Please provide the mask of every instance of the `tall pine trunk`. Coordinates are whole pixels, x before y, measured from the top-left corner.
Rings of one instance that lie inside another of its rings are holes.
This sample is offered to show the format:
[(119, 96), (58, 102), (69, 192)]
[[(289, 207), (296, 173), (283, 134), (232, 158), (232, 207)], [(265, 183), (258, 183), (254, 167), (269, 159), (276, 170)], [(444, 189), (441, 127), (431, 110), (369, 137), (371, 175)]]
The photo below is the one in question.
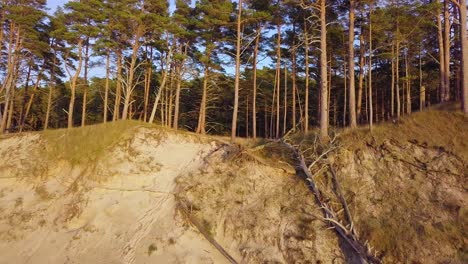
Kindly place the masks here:
[(309, 40), (308, 35), (307, 20), (304, 20), (304, 32), (305, 52), (305, 92), (304, 113), (304, 131), (308, 133), (309, 127), (309, 77), (309, 46)]
[(350, 127), (353, 128), (357, 127), (356, 109), (355, 88), (355, 73), (354, 66), (355, 68), (354, 53), (354, 32), (355, 10), (355, 0), (350, 0), (349, 19), (348, 54), (348, 62), (349, 68), (348, 72), (349, 76), (348, 92), (349, 98), (348, 102), (349, 106), (348, 108), (349, 113), (349, 117)]
[(328, 140), (329, 111), (328, 99), (327, 78), (327, 40), (326, 17), (326, 0), (321, 0), (320, 3), (320, 89), (321, 93), (320, 95), (321, 99), (320, 112), (320, 133), (322, 140)]
[(257, 92), (257, 68), (258, 52), (261, 34), (261, 26), (259, 23), (257, 26), (255, 44), (253, 58), (253, 81), (252, 102), (252, 134), (254, 139), (256, 139), (257, 135), (257, 116), (256, 118), (257, 110), (256, 104)]
[(360, 70), (359, 77), (359, 83), (357, 101), (357, 119), (362, 120), (362, 98), (363, 92), (364, 72), (364, 68), (365, 62), (364, 55), (365, 57), (364, 37), (363, 32), (361, 27), (361, 31), (359, 39), (360, 41), (360, 49), (359, 70)]
[(187, 57), (188, 48), (188, 44), (187, 42), (184, 46), (184, 57), (179, 63), (176, 68), (176, 85), (175, 104), (174, 119), (173, 124), (173, 128), (177, 130), (178, 128), (179, 119), (180, 103), (180, 96), (182, 80), (182, 68), (184, 65), (186, 55)]
[(73, 118), (74, 106), (76, 94), (77, 81), (79, 77), (81, 70), (83, 62), (83, 57), (82, 53), (83, 45), (83, 40), (79, 38), (78, 43), (78, 65), (76, 69), (75, 73), (72, 77), (70, 84), (70, 87), (71, 93), (68, 111), (68, 115), (67, 126), (69, 129), (73, 127)]
[(238, 3), (237, 27), (236, 50), (236, 61), (235, 72), (234, 101), (234, 105), (232, 118), (231, 131), (231, 141), (234, 141), (236, 137), (237, 125), (237, 119), (239, 104), (239, 90), (240, 76), (240, 72), (241, 40), (242, 36), (241, 27), (242, 2), (242, 0), (239, 0)]
[(120, 119), (120, 107), (121, 103), (122, 83), (121, 79), (122, 77), (122, 50), (119, 49), (117, 52), (117, 72), (116, 95), (114, 104), (113, 121)]
[(444, 59), (444, 78), (445, 88), (443, 92), (442, 99), (443, 102), (446, 102), (450, 100), (450, 49), (451, 45), (450, 40), (450, 24), (449, 1), (451, 0), (445, 0), (444, 3)]
[(81, 126), (84, 127), (86, 122), (86, 114), (87, 102), (88, 84), (88, 77), (89, 57), (89, 38), (87, 38), (85, 44), (85, 48), (84, 67), (84, 89), (82, 107), (82, 115)]
[(373, 90), (372, 83), (372, 58), (373, 54), (372, 39), (372, 9), (373, 7), (371, 2), (369, 9), (370, 7), (369, 16), (369, 82), (368, 86), (369, 96), (369, 126), (371, 131), (372, 131), (373, 125), (373, 93), (372, 88)]
[(460, 26), (461, 38), (462, 60), (462, 109), (465, 115), (468, 115), (468, 41), (466, 31), (467, 33), (467, 5), (466, 0), (460, 0)]
[(105, 85), (105, 94), (104, 98), (103, 115), (103, 122), (106, 123), (108, 118), (108, 106), (109, 88), (110, 68), (110, 51), (111, 50), (107, 49), (106, 60), (106, 66)]
[(276, 71), (277, 78), (276, 83), (276, 92), (277, 90), (276, 97), (276, 130), (275, 134), (278, 139), (280, 136), (280, 97), (281, 75), (281, 71), (280, 73), (281, 65), (281, 24), (278, 19), (277, 26), (277, 49), (276, 56), (277, 54)]

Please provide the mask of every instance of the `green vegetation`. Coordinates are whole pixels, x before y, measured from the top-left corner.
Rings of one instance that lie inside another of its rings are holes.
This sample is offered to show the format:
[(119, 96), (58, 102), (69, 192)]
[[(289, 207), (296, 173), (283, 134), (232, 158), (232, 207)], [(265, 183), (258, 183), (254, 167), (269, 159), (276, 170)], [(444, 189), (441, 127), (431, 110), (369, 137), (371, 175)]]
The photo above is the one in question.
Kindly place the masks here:
[(64, 159), (72, 163), (84, 163), (94, 161), (100, 157), (104, 156), (109, 149), (118, 144), (132, 137), (134, 132), (139, 128), (144, 127), (153, 127), (151, 124), (136, 121), (129, 120), (90, 126), (79, 128), (52, 130), (47, 130), (42, 134), (46, 142), (46, 154), (49, 160), (55, 160)]

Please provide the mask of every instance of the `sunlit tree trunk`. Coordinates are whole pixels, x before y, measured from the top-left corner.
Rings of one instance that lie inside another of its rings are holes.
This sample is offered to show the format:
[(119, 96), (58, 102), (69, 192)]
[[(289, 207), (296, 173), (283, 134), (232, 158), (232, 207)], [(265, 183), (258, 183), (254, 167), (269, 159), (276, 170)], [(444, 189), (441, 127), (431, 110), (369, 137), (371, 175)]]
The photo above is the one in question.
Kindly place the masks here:
[(110, 51), (108, 48), (106, 56), (106, 67), (105, 86), (104, 104), (103, 109), (103, 122), (106, 123), (108, 118), (108, 104), (109, 92), (109, 88), (110, 68)]
[(459, 0), (460, 8), (460, 26), (461, 38), (462, 60), (462, 89), (461, 87), (462, 93), (462, 109), (465, 115), (468, 115), (468, 41), (466, 31), (467, 33), (467, 5), (466, 0)]
[(295, 33), (296, 35), (295, 28), (295, 24), (293, 24), (293, 31), (294, 37), (293, 35), (292, 50), (292, 55), (291, 53), (292, 59), (292, 71), (291, 75), (292, 81), (292, 122), (293, 128), (296, 128), (296, 115), (297, 117), (296, 110), (296, 96), (297, 88), (296, 75), (297, 71), (296, 58), (296, 52)]
[[(348, 61), (349, 69), (348, 73), (349, 75), (349, 93), (348, 91), (349, 98), (348, 102), (349, 106), (349, 117), (350, 127), (353, 128), (357, 127), (356, 109), (355, 86), (355, 73), (354, 66), (355, 68), (354, 53), (354, 33), (355, 11), (355, 0), (350, 0), (349, 19), (349, 23), (348, 46)], [(345, 75), (346, 77), (346, 72)]]
[(364, 72), (364, 68), (365, 62), (364, 55), (365, 57), (364, 36), (361, 27), (361, 31), (359, 39), (360, 41), (360, 51), (359, 68), (360, 72), (359, 74), (359, 78), (357, 102), (357, 117), (361, 122), (362, 116), (362, 98), (363, 92)]
[(450, 38), (450, 24), (449, 1), (451, 0), (445, 0), (444, 3), (444, 59), (443, 63), (445, 64), (444, 67), (444, 78), (445, 88), (443, 92), (442, 101), (446, 102), (450, 100), (450, 49), (451, 45)]
[(89, 57), (89, 38), (87, 38), (85, 44), (85, 48), (84, 67), (84, 82), (83, 95), (82, 110), (82, 114), (81, 127), (85, 126), (86, 120), (87, 97), (88, 89), (88, 77)]
[(73, 125), (73, 118), (74, 106), (76, 94), (77, 81), (79, 77), (81, 70), (83, 62), (83, 57), (82, 53), (83, 45), (83, 40), (79, 38), (78, 43), (78, 65), (74, 74), (71, 79), (70, 86), (71, 94), (68, 111), (68, 116), (67, 127), (72, 129)]
[(122, 76), (122, 51), (119, 49), (117, 52), (117, 69), (116, 88), (116, 92), (114, 105), (113, 120), (114, 121), (118, 120), (120, 117), (120, 106), (121, 102), (122, 84), (121, 80)]
[(304, 32), (305, 52), (305, 92), (304, 113), (304, 131), (308, 133), (309, 127), (309, 76), (309, 40), (308, 35), (307, 20), (304, 20)]
[(326, 0), (321, 0), (320, 3), (320, 85), (321, 95), (320, 124), (320, 134), (323, 141), (328, 139), (329, 111), (328, 99), (327, 78), (327, 40), (326, 17)]
[(234, 141), (236, 137), (237, 123), (237, 119), (239, 103), (239, 94), (240, 72), (240, 60), (241, 52), (240, 54), (241, 46), (241, 40), (242, 36), (241, 27), (242, 2), (243, 0), (239, 0), (238, 3), (237, 27), (236, 50), (236, 55), (235, 82), (234, 93), (235, 91), (234, 98), (234, 106), (232, 119), (231, 132), (231, 141)]
[(372, 58), (373, 54), (372, 37), (372, 9), (373, 7), (371, 2), (369, 9), (370, 7), (369, 16), (369, 82), (368, 86), (369, 96), (369, 126), (371, 131), (372, 131), (373, 125), (373, 99), (372, 88), (373, 90), (372, 83)]
[(257, 91), (257, 68), (258, 52), (261, 34), (261, 26), (257, 24), (255, 43), (253, 58), (253, 79), (252, 110), (252, 128), (253, 138), (256, 139), (257, 135), (257, 119), (256, 115), (257, 109), (256, 105)]
[(276, 130), (275, 134), (278, 139), (280, 136), (280, 95), (281, 75), (281, 71), (280, 73), (281, 67), (281, 24), (278, 19), (277, 26), (277, 49), (276, 56), (277, 54), (276, 69), (276, 73), (277, 77), (276, 84), (276, 92), (277, 90), (276, 97)]

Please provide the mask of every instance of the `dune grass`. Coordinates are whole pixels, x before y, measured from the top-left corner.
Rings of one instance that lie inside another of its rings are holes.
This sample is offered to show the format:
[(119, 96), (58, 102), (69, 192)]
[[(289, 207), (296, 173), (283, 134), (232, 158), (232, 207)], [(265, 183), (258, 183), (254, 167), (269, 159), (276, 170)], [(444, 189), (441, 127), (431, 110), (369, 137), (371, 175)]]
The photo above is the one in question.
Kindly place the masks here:
[(427, 111), (415, 113), (410, 116), (405, 116), (395, 123), (389, 122), (375, 125), (372, 132), (366, 127), (362, 127), (352, 131), (348, 130), (341, 133), (340, 139), (348, 149), (357, 149), (370, 142), (373, 144), (380, 144), (385, 140), (393, 140), (400, 143), (404, 143), (409, 141), (431, 147), (443, 147), (448, 151), (456, 153), (466, 160), (468, 156), (468, 118), (460, 112), (437, 110), (433, 109)]
[(69, 129), (47, 130), (41, 134), (46, 141), (46, 154), (50, 160), (64, 159), (72, 163), (80, 163), (93, 161), (106, 153), (111, 148), (117, 144), (132, 137), (133, 133), (140, 127), (154, 127), (151, 125), (143, 122), (127, 120), (128, 121), (120, 121)]

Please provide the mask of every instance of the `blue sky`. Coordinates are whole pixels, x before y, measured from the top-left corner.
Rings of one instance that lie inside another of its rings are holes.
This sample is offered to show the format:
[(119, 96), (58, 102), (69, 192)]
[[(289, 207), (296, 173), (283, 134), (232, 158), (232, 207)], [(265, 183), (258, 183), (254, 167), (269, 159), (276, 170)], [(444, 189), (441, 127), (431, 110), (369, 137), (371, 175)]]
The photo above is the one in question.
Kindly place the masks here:
[(47, 3), (48, 8), (50, 9), (49, 12), (52, 13), (54, 12), (57, 7), (58, 6), (62, 6), (67, 2), (69, 2), (66, 0), (48, 0)]

